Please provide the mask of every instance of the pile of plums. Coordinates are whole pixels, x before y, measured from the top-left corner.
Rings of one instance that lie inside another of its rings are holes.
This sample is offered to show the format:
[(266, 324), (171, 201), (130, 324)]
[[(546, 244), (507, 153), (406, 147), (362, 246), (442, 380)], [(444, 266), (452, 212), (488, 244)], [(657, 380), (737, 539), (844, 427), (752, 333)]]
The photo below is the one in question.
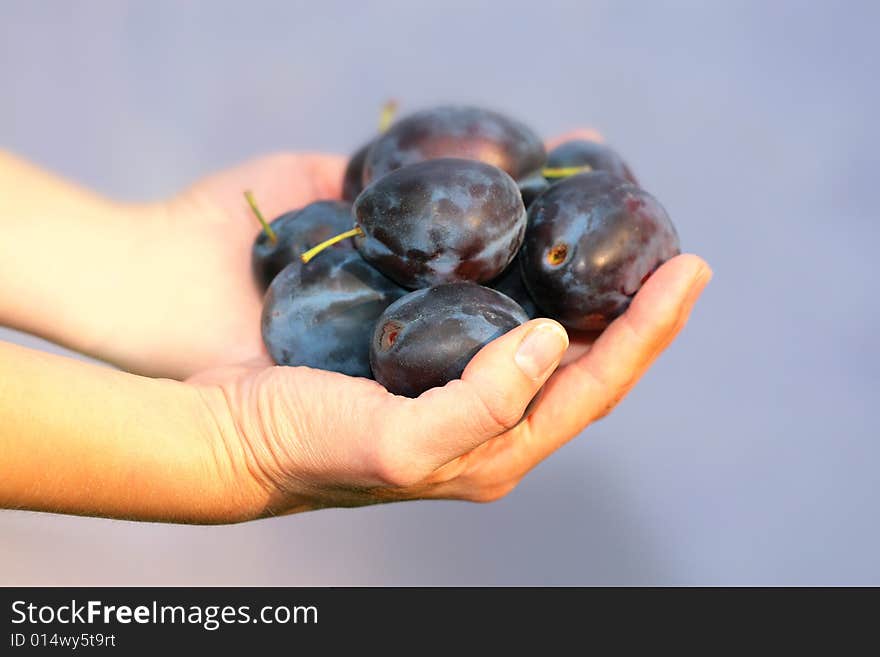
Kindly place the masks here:
[(540, 138), (525, 125), (495, 112), (472, 107), (444, 106), (417, 112), (394, 122), (353, 155), (343, 177), (343, 201), (322, 200), (265, 222), (251, 196), (249, 200), (264, 228), (253, 246), (253, 274), (266, 289), (261, 334), (276, 364), (317, 368), (375, 379), (393, 393), (413, 397), (458, 377), (480, 347), (535, 316), (553, 317), (570, 329), (600, 330), (625, 311), (640, 286), (666, 260), (679, 253), (679, 240), (667, 213), (653, 197), (639, 187), (631, 171), (618, 154), (603, 143), (580, 140), (565, 142), (547, 153)]

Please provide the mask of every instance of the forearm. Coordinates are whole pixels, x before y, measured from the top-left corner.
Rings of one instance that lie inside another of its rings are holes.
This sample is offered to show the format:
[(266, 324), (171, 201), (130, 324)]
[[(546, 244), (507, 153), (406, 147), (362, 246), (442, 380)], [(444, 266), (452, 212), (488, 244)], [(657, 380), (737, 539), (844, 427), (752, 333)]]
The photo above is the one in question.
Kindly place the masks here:
[(0, 507), (125, 518), (179, 522), (232, 522), (251, 515), (231, 478), (229, 465), (214, 423), (199, 389), (174, 381), (143, 378), (0, 342)]
[(126, 285), (127, 271), (143, 239), (143, 224), (139, 223), (135, 207), (116, 204), (59, 179), (0, 151), (0, 304), (0, 323), (37, 335), (84, 353), (105, 358), (104, 347), (119, 328), (113, 317), (119, 317), (119, 287)]

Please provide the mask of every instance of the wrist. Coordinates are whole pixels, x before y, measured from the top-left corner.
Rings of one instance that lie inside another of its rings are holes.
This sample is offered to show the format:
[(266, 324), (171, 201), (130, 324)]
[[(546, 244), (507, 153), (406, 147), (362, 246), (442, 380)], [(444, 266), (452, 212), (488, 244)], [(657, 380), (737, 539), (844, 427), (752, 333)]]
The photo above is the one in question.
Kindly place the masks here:
[(250, 446), (239, 423), (235, 419), (228, 400), (228, 393), (220, 386), (187, 384), (197, 410), (203, 453), (201, 457), (211, 485), (210, 502), (202, 508), (205, 513), (202, 523), (232, 523), (257, 519), (272, 514), (281, 493), (264, 476), (255, 452)]

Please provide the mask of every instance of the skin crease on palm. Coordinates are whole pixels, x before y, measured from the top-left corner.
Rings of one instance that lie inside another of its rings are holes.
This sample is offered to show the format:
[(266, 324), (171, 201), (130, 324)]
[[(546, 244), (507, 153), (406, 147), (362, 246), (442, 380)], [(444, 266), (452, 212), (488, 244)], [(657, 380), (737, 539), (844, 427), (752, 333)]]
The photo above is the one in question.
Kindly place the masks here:
[[(220, 278), (222, 306), (205, 308), (205, 312), (232, 314), (238, 319), (214, 337), (211, 349), (185, 365), (187, 381), (197, 387), (221, 438), (209, 447), (220, 476), (228, 478), (245, 508), (244, 517), (284, 514), (333, 506), (355, 506), (406, 499), (445, 498), (490, 502), (508, 493), (530, 469), (616, 405), (679, 332), (712, 272), (703, 260), (692, 255), (677, 256), (658, 269), (639, 291), (629, 309), (601, 334), (568, 332), (550, 319), (534, 319), (486, 346), (471, 362), (460, 379), (410, 400), (390, 394), (376, 382), (315, 369), (273, 367), (260, 337), (261, 297), (251, 275), (251, 245), (259, 229), (240, 191), (252, 188), (268, 219), (319, 198), (339, 198), (346, 158), (323, 155), (275, 155), (258, 159), (198, 183), (167, 206), (170, 217), (200, 215), (197, 232), (218, 241), (203, 249), (209, 273)], [(527, 334), (537, 329), (568, 345), (558, 361), (537, 377), (526, 376), (514, 363), (516, 350)], [(570, 138), (602, 139), (593, 131), (575, 131), (551, 141), (548, 148)], [(535, 393), (544, 384), (543, 394), (526, 421), (516, 424)]]

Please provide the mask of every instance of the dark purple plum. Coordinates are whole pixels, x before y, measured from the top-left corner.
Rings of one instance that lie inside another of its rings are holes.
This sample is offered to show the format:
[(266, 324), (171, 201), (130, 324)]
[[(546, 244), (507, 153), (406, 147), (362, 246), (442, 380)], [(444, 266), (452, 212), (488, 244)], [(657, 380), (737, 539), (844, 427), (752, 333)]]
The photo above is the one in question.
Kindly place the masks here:
[[(638, 183), (632, 172), (618, 153), (606, 144), (599, 142), (587, 140), (572, 140), (563, 143), (551, 150), (547, 155), (546, 170), (574, 168), (588, 166), (591, 171), (605, 171), (627, 180), (637, 185)], [(553, 177), (548, 176), (551, 182), (555, 181)]]
[(539, 316), (539, 311), (534, 301), (529, 294), (521, 275), (521, 267), (519, 261), (519, 256), (517, 256), (504, 272), (497, 278), (485, 285), (500, 292), (501, 292), (515, 301), (519, 304), (530, 318), (534, 318)]
[(417, 289), (448, 282), (467, 281), (483, 282), (495, 278), (510, 264), (521, 245), (525, 229), (525, 211), (518, 188), (510, 176), (498, 168), (478, 161), (458, 159), (436, 159), (407, 166), (382, 177), (363, 191), (354, 204), (356, 224), (363, 234), (355, 238), (355, 244), (365, 259), (402, 286)]
[(363, 167), (367, 152), (373, 144), (372, 140), (357, 150), (351, 157), (348, 162), (344, 172), (342, 188), (342, 199), (350, 203), (354, 201), (363, 189)]
[(524, 205), (527, 210), (538, 196), (550, 187), (550, 183), (540, 172), (529, 176), (519, 181), (518, 182)]
[(334, 371), (353, 376), (370, 377), (369, 347), (373, 326), (386, 307), (407, 292), (372, 267), (353, 249), (338, 250), (332, 249), (307, 264), (296, 261), (287, 266), (273, 281), (265, 298), (262, 316), (262, 331), (263, 339), (274, 362), (279, 365), (304, 366)]
[(378, 137), (366, 157), (364, 165), (364, 183), (368, 184), (395, 170), (407, 165), (439, 158), (459, 158), (479, 160), (499, 167), (518, 180), (538, 170), (544, 165), (546, 154), (542, 141), (533, 131), (523, 124), (496, 112), (468, 106), (441, 106), (412, 114), (396, 122), (385, 134)]
[[(340, 232), (351, 228), (354, 221), (350, 204), (336, 201), (316, 201), (298, 210), (281, 215), (269, 224), (276, 236), (274, 244), (265, 230), (258, 235), (252, 249), (252, 266), (254, 274), (262, 289), (266, 289), (278, 273), (293, 261), (297, 261), (302, 253)], [(351, 244), (343, 242), (336, 247), (351, 251), (353, 249)]]
[(666, 212), (654, 197), (628, 181), (605, 172), (594, 172), (577, 175), (557, 183), (535, 201), (529, 211), (528, 228), (520, 256), (523, 279), (529, 292), (541, 310), (571, 329), (599, 330), (625, 311), (635, 294), (647, 278), (664, 262), (680, 252), (678, 235)]
[(377, 321), (370, 345), (370, 361), (375, 379), (392, 393), (415, 398), (428, 389), (445, 385), (449, 381), (459, 378), (472, 357), (485, 345), (528, 320), (528, 316), (516, 302), (497, 291), (471, 283), (452, 283), (416, 291), (406, 295), (389, 306)]
[[(375, 142), (375, 137), (356, 151), (348, 161), (343, 177), (342, 194), (342, 199), (352, 203), (364, 188), (364, 176), (363, 171), (366, 155)], [(381, 134), (387, 131), (392, 124), (397, 111), (398, 104), (396, 100), (390, 98), (383, 106), (380, 114), (379, 125), (379, 133)]]

